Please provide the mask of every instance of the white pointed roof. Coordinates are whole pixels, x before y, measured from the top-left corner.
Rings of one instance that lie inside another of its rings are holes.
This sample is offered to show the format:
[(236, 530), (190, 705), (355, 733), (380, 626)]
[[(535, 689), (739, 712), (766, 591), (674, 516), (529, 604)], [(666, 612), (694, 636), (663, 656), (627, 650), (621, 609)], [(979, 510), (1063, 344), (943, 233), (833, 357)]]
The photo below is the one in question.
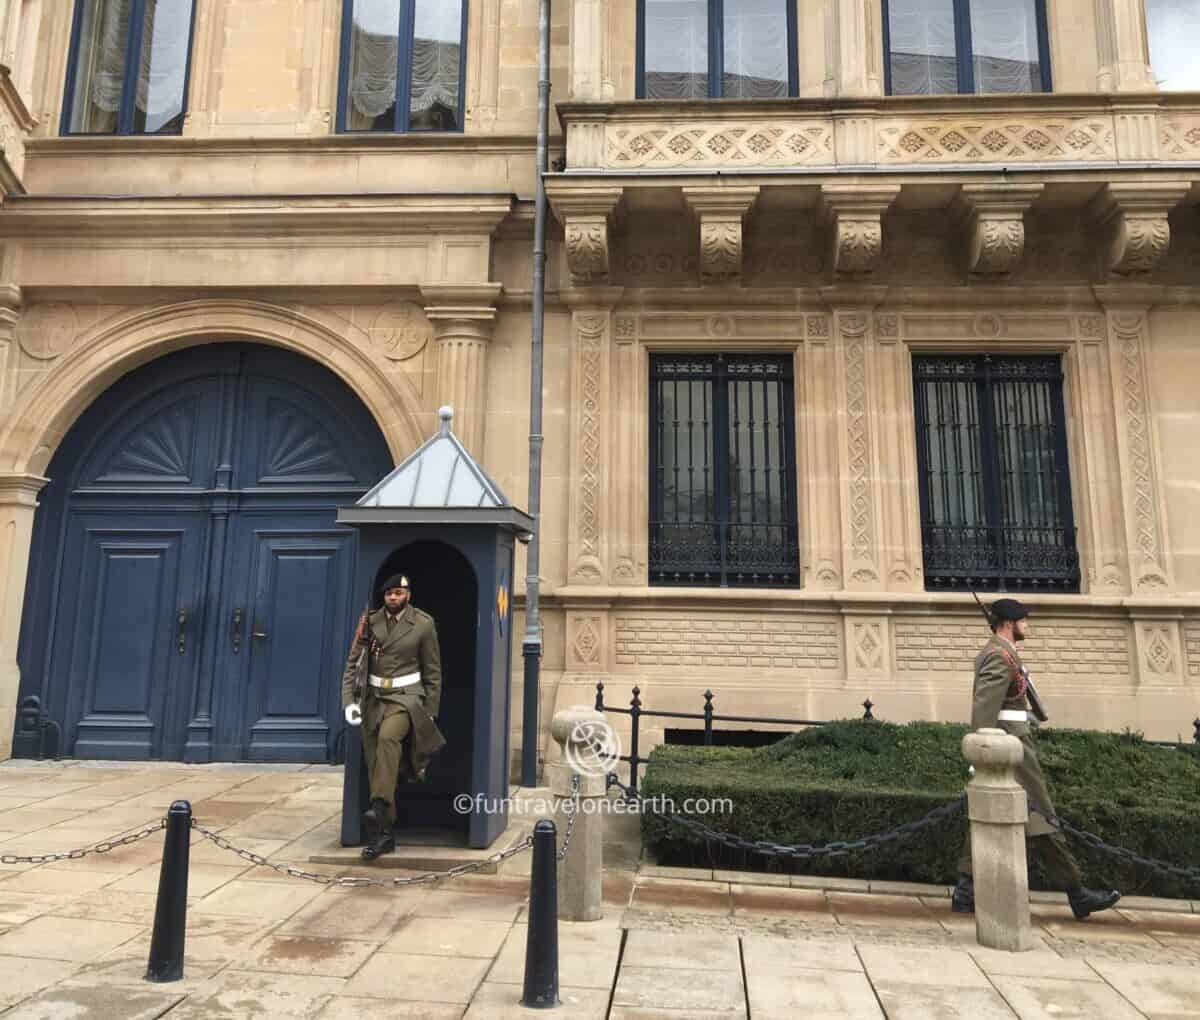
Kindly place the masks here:
[(369, 523), (435, 521), (448, 523), (478, 521), (514, 524), (519, 531), (527, 531), (533, 520), (516, 508), (452, 432), (453, 409), (445, 405), (439, 411), (440, 426), (438, 432), (382, 479), (351, 508), (339, 509), (338, 520), (347, 523)]

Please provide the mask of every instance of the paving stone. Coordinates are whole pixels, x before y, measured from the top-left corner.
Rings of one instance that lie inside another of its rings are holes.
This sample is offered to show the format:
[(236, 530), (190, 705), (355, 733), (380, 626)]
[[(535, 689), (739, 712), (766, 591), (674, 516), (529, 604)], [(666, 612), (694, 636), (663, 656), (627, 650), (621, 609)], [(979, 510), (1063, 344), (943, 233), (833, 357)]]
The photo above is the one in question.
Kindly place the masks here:
[(332, 999), (340, 995), (347, 983), (337, 978), (265, 974), (227, 969), (208, 981), (169, 1014), (170, 1020), (306, 1020), (316, 1014)]
[(627, 935), (622, 960), (622, 966), (656, 967), (666, 969), (740, 969), (740, 951), (736, 935), (702, 932), (671, 934), (632, 929)]
[(1071, 981), (1038, 976), (999, 976), (993, 978), (994, 985), (1021, 1020), (1141, 1020), (1143, 1015), (1111, 987), (1102, 982)]
[(756, 1020), (793, 1020), (801, 1016), (808, 1020), (884, 1020), (870, 983), (864, 974), (791, 967), (776, 969), (768, 973), (747, 974), (750, 1015)]
[(60, 905), (53, 906), (47, 913), (57, 917), (66, 917), (92, 921), (117, 921), (152, 926), (156, 902), (156, 894), (146, 893), (134, 893), (102, 889), (85, 895), (71, 898)]
[[(82, 967), (61, 983), (65, 986), (92, 987), (121, 986), (139, 988), (148, 988), (146, 977), (149, 955), (149, 942), (140, 943), (135, 940)], [(185, 944), (184, 975), (179, 981), (170, 983), (168, 990), (184, 993), (190, 993), (199, 989), (225, 966), (224, 962), (216, 963), (198, 961), (191, 951), (190, 937)]]
[(378, 942), (325, 938), (308, 935), (277, 935), (271, 934), (252, 946), (248, 958), (237, 963), (239, 969), (284, 973), (337, 977), (349, 977), (378, 949)]
[(12, 929), (0, 937), (0, 955), (12, 955), (48, 959), (70, 960), (80, 964), (97, 958), (134, 938), (146, 929), (146, 925), (115, 922), (99, 924), (82, 924), (76, 919), (41, 916)]
[(638, 878), (660, 878), (702, 881), (712, 881), (714, 876), (713, 869), (666, 866), (647, 864), (641, 867), (638, 872)]
[(156, 1020), (184, 997), (180, 990), (165, 991), (141, 989), (60, 985), (26, 1000), (4, 1015), (7, 1020), (62, 1020), (68, 1016), (73, 1020), (112, 1020), (118, 1016), (123, 1020)]
[(838, 922), (830, 910), (824, 892), (789, 888), (751, 887), (738, 884), (730, 884), (730, 893), (735, 918), (747, 913), (762, 916), (781, 916), (788, 917), (799, 915), (804, 919), (813, 922), (823, 922), (833, 925)]
[(1036, 905), (1031, 908), (1031, 921), (1035, 928), (1040, 927), (1055, 938), (1066, 938), (1082, 941), (1120, 941), (1150, 945), (1154, 941), (1151, 936), (1137, 929), (1117, 911), (1111, 910), (1094, 914), (1082, 921), (1076, 919), (1068, 906)]
[[(251, 947), (262, 939), (271, 929), (271, 925), (242, 918), (200, 914), (189, 908), (185, 948), (187, 962), (220, 965), (237, 964), (249, 956)], [(144, 935), (123, 947), (147, 960), (152, 932), (147, 929)]]
[(1196, 913), (1195, 905), (1187, 900), (1137, 896), (1122, 896), (1117, 909), (1128, 910), (1145, 910), (1178, 913)]
[(428, 895), (428, 890), (414, 889), (381, 890), (376, 888), (328, 889), (281, 924), (278, 931), (284, 934), (306, 934), (331, 937), (368, 938), (386, 939), (402, 919), (410, 914), (419, 902)]
[(853, 942), (848, 939), (829, 939), (792, 938), (757, 934), (748, 934), (742, 937), (742, 952), (747, 976), (776, 968), (791, 969), (799, 968), (844, 971), (862, 973), (864, 969)]
[[(188, 895), (197, 899), (202, 899), (243, 874), (247, 870), (245, 864), (237, 866), (193, 865), (189, 862), (188, 875)], [(157, 893), (162, 864), (153, 864), (144, 867), (121, 879), (111, 882), (109, 888), (116, 892)]]
[(660, 1007), (650, 1008), (643, 1008), (627, 1006), (614, 1006), (608, 1015), (609, 1020), (728, 1020), (732, 1017), (744, 1017), (746, 1012), (669, 1009)]
[(492, 959), (496, 956), (513, 927), (508, 921), (486, 921), (467, 919), (410, 917), (400, 924), (393, 934), (380, 948), (380, 953), (419, 953), (429, 955)]
[(919, 982), (927, 981), (932, 977), (945, 987), (966, 988), (989, 988), (988, 978), (967, 952), (942, 949), (908, 948), (860, 945), (858, 951), (867, 973), (873, 984), (894, 984), (915, 980)]
[(675, 969), (658, 966), (631, 966), (623, 960), (612, 1000), (614, 1006), (630, 1006), (648, 1009), (704, 1010), (738, 1016), (745, 1016), (745, 997), (740, 968)]
[(260, 922), (281, 921), (291, 916), (322, 892), (322, 887), (298, 880), (288, 884), (257, 882), (234, 878), (200, 900), (192, 913), (201, 914), (219, 914), (252, 918)]
[[(533, 1014), (540, 1012), (520, 1005), (522, 989), (511, 984), (494, 982), (489, 980), (480, 986), (462, 1020), (527, 1020)], [(566, 984), (560, 984), (559, 992), (560, 1006), (549, 1012), (557, 1012), (573, 1020), (605, 1020), (608, 1009), (609, 993), (607, 989), (603, 990), (573, 987)]]
[(1155, 937), (1160, 935), (1175, 936), (1182, 935), (1200, 938), (1200, 915), (1172, 912), (1137, 910), (1119, 910), (1118, 912), (1127, 919), (1134, 930)]
[(977, 964), (989, 977), (1004, 976), (1032, 976), (1075, 981), (1100, 981), (1099, 975), (1081, 959), (1064, 958), (1050, 950), (1043, 941), (1042, 947), (1025, 952), (1016, 953), (975, 945), (965, 947)]
[(865, 880), (821, 876), (801, 875), (791, 875), (790, 884), (793, 888), (812, 889), (865, 893), (869, 892), (869, 883)]
[[(614, 981), (620, 950), (622, 933), (619, 928), (593, 926), (579, 931), (587, 923), (581, 922), (568, 928), (565, 922), (560, 922), (558, 937), (559, 984), (578, 988), (611, 989)], [(517, 924), (512, 928), (503, 945), (488, 976), (489, 981), (512, 984), (523, 983), (528, 933), (527, 925)]]
[(491, 961), (483, 959), (411, 954), (401, 955), (377, 954), (353, 977), (351, 989), (356, 995), (395, 999), (398, 995), (417, 994), (430, 1002), (468, 1004), (491, 965)]
[(79, 969), (80, 965), (77, 961), (68, 961), (0, 955), (0, 975), (4, 975), (0, 983), (0, 1010), (19, 1002), (68, 977)]
[(7, 930), (72, 902), (73, 897), (46, 895), (32, 895), (20, 892), (15, 886), (10, 886), (0, 884), (0, 930)]
[(934, 899), (949, 898), (952, 893), (952, 886), (894, 881), (882, 881), (870, 880), (869, 885), (869, 890), (871, 894), (892, 895), (908, 895)]
[(1188, 1018), (1192, 1020), (1200, 1013), (1200, 968), (1178, 967), (1148, 964), (1133, 964), (1103, 960), (1089, 961), (1102, 977), (1144, 1014), (1157, 1020), (1168, 1018)]
[[(461, 1004), (403, 1001), (394, 999), (386, 1004), (386, 1017), (390, 1020), (461, 1020), (465, 1009)], [(365, 1018), (379, 1016), (380, 999), (351, 996), (339, 996), (327, 1004), (316, 1016), (317, 1020), (361, 1020)]]
[(41, 866), (12, 880), (12, 887), (23, 893), (47, 893), (55, 895), (76, 896), (92, 892), (117, 882), (121, 876), (110, 873), (76, 870), (52, 870)]
[(889, 1020), (1014, 1020), (1014, 1013), (995, 989), (946, 987), (934, 984), (905, 983), (890, 985), (875, 985), (875, 990)]
[(730, 914), (732, 910), (728, 883), (697, 882), (675, 879), (638, 879), (633, 895), (632, 905), (641, 908), (665, 909), (701, 913)]
[(736, 883), (746, 886), (790, 887), (792, 876), (786, 873), (752, 872), (718, 869), (714, 869), (712, 876), (714, 881)]
[(449, 890), (435, 890), (413, 907), (413, 916), (513, 922), (522, 903), (514, 894), (500, 894), (492, 895), (480, 893), (456, 892)]
[(892, 927), (909, 927), (940, 930), (938, 920), (918, 898), (853, 894), (847, 893), (829, 893), (827, 897), (831, 908), (839, 923), (846, 925), (866, 924), (871, 925), (885, 924)]

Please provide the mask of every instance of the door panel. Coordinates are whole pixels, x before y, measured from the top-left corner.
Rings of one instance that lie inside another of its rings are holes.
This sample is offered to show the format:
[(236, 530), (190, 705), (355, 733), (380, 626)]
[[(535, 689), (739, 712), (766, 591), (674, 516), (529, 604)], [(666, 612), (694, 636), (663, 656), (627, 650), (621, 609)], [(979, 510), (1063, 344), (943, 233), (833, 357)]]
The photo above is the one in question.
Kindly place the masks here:
[(200, 515), (171, 515), (138, 528), (116, 527), (116, 516), (96, 513), (72, 515), (66, 562), (78, 565), (74, 581), (60, 587), (56, 632), (66, 637), (61, 656), (53, 654), (54, 669), (63, 665), (67, 687), (67, 744), (76, 756), (99, 758), (145, 758), (175, 755), (183, 743), (178, 720), (195, 679), (200, 618), (196, 587), (204, 521)]

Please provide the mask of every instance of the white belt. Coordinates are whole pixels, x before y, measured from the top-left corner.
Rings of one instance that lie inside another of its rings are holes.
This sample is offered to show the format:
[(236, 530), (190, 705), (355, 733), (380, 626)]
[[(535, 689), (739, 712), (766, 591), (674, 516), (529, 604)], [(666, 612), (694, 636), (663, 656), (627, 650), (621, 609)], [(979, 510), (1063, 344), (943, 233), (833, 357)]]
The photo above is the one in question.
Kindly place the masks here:
[(388, 678), (369, 675), (369, 681), (371, 686), (382, 689), (395, 689), (410, 686), (420, 681), (420, 671), (415, 671), (406, 675)]
[(1028, 722), (1028, 712), (1024, 710), (1012, 710), (1004, 709), (999, 712), (998, 717), (998, 721), (1007, 722)]

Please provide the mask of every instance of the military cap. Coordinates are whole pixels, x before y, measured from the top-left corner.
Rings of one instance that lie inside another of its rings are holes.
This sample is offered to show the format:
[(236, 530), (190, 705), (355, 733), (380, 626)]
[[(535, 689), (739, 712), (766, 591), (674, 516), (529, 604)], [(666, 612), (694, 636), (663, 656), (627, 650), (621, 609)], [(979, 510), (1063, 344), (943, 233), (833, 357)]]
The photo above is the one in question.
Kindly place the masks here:
[(994, 618), (1001, 620), (1009, 620), (1014, 621), (1022, 619), (1029, 615), (1028, 609), (1017, 600), (1009, 598), (1001, 598), (991, 604), (990, 611)]
[(401, 574), (396, 574), (389, 577), (384, 583), (381, 590), (385, 593), (391, 589), (398, 588), (410, 589), (410, 583), (407, 575)]

